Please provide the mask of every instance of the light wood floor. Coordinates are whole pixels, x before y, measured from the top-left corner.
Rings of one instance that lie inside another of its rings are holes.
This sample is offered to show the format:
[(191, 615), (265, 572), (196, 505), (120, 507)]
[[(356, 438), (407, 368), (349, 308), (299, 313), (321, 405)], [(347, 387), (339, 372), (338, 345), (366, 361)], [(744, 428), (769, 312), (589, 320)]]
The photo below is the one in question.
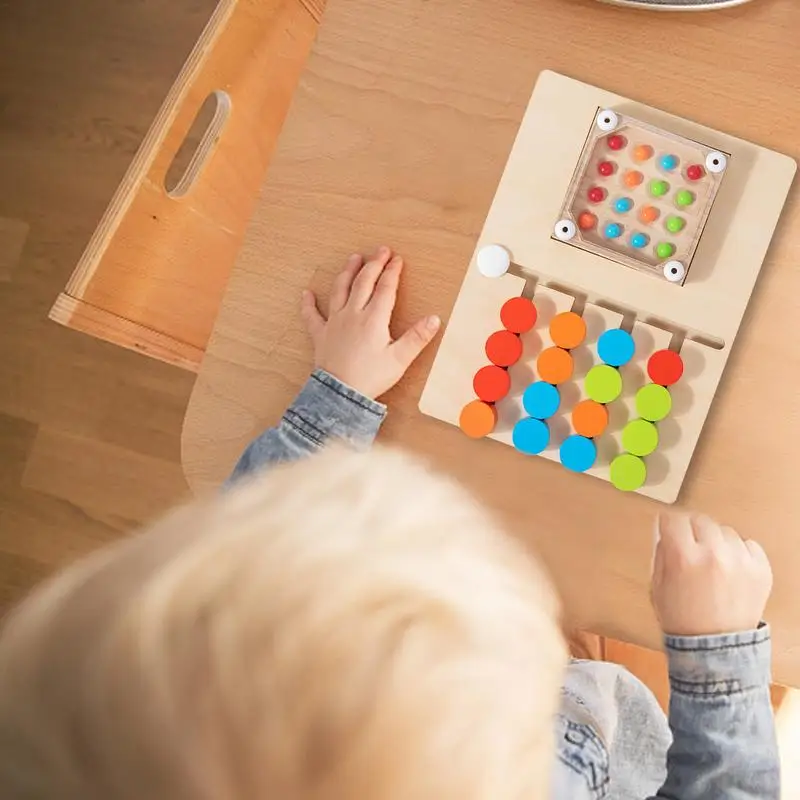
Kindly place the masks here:
[(214, 7), (216, 0), (72, 0), (63, 4), (44, 0), (0, 0), (0, 607), (5, 607), (55, 568), (160, 512), (187, 493), (179, 462), (180, 426), (194, 376), (67, 330), (47, 320), (48, 309), (65, 282), (178, 71)]

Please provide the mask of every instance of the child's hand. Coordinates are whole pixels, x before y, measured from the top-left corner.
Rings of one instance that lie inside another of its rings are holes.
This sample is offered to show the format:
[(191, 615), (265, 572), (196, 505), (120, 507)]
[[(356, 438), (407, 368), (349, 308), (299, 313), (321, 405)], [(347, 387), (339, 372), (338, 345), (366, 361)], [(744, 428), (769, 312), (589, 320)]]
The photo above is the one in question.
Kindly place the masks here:
[(395, 385), (428, 343), (433, 339), (441, 324), (437, 316), (429, 316), (418, 321), (394, 342), (391, 337), (389, 327), (404, 261), (387, 247), (381, 247), (366, 264), (360, 255), (352, 255), (335, 281), (332, 289), (327, 320), (318, 310), (314, 294), (308, 290), (303, 293), (301, 311), (314, 344), (316, 365), (368, 397), (377, 398)]
[(707, 516), (670, 514), (660, 516), (657, 522), (659, 539), (656, 546), (652, 585), (652, 600), (663, 631), (668, 635), (691, 636), (739, 632), (756, 628), (761, 620), (772, 586), (772, 571), (764, 550), (753, 540), (743, 540), (734, 529), (719, 525)]

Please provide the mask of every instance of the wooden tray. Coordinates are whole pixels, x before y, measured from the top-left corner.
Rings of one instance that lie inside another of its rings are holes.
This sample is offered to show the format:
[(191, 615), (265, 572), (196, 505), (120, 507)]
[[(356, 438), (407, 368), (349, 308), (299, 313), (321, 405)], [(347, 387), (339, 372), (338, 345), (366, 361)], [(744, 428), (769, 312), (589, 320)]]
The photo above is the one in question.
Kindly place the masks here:
[[(193, 371), (199, 368), (226, 285), (272, 153), (320, 20), (326, 0), (221, 0), (178, 77), (68, 283), (50, 311), (51, 320)], [(208, 96), (218, 97), (217, 113), (201, 140), (183, 179), (170, 193), (165, 186), (166, 174)]]

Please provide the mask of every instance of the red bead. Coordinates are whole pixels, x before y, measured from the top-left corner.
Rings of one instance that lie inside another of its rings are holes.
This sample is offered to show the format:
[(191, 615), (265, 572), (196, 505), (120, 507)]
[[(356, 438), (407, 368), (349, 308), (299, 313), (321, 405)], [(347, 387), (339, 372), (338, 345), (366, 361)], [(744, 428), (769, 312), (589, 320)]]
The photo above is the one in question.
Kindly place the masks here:
[(704, 176), (705, 172), (704, 168), (698, 164), (692, 164), (687, 169), (687, 177), (689, 180), (696, 181), (700, 180)]
[(602, 188), (598, 187), (593, 187), (589, 189), (587, 196), (590, 202), (597, 203), (601, 202), (605, 198), (606, 194)]
[(495, 403), (507, 395), (511, 387), (511, 380), (508, 371), (496, 365), (481, 367), (474, 377), (473, 386), (475, 393), (480, 400), (489, 403)]
[(615, 170), (615, 165), (611, 162), (606, 161), (598, 163), (598, 171), (601, 176), (607, 177), (612, 175)]
[(537, 310), (534, 304), (530, 299), (523, 297), (516, 297), (508, 300), (501, 309), (500, 316), (502, 324), (511, 332), (519, 334), (525, 333), (531, 330), (535, 325), (537, 318)]
[(501, 367), (509, 367), (516, 363), (521, 357), (523, 352), (523, 346), (520, 337), (516, 334), (508, 330), (501, 330), (492, 334), (488, 339), (486, 343), (485, 350), (487, 356), (492, 363)]
[(656, 352), (649, 358), (647, 366), (647, 371), (652, 382), (666, 387), (676, 383), (681, 377), (683, 373), (684, 367), (682, 359), (677, 352), (670, 350), (661, 350)]
[(607, 140), (608, 147), (612, 150), (618, 151), (623, 149), (625, 146), (625, 140), (623, 136), (615, 134), (608, 137)]

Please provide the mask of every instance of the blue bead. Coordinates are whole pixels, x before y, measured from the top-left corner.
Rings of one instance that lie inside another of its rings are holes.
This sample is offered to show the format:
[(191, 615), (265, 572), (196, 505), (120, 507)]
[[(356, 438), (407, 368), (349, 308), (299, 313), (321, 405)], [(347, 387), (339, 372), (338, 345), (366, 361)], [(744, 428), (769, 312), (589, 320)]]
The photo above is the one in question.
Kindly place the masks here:
[(632, 209), (634, 204), (631, 198), (623, 197), (616, 200), (614, 204), (615, 210), (619, 213), (627, 213)]
[(611, 329), (606, 331), (598, 339), (598, 355), (603, 362), (614, 367), (619, 367), (629, 362), (635, 353), (635, 344), (631, 334), (621, 329)]
[(560, 402), (560, 395), (558, 389), (551, 384), (544, 381), (537, 381), (530, 384), (525, 391), (522, 398), (525, 411), (532, 417), (538, 419), (546, 419), (552, 416), (557, 412)]
[(669, 154), (661, 157), (660, 162), (659, 162), (662, 169), (666, 171), (673, 171), (678, 165), (678, 158), (673, 155)]
[(644, 234), (640, 233), (634, 233), (631, 237), (630, 242), (632, 247), (639, 249), (646, 247), (649, 241), (649, 237)]
[(536, 455), (542, 452), (548, 445), (550, 436), (547, 424), (540, 420), (532, 418), (526, 418), (517, 422), (513, 430), (512, 439), (515, 448), (521, 452), (530, 455)]
[(617, 238), (621, 236), (623, 231), (622, 226), (616, 223), (611, 223), (606, 226), (604, 231), (606, 238), (612, 239)]
[(560, 459), (563, 466), (572, 471), (577, 472), (584, 472), (593, 466), (597, 457), (597, 450), (595, 445), (591, 439), (578, 435), (572, 435), (563, 442), (560, 449)]

